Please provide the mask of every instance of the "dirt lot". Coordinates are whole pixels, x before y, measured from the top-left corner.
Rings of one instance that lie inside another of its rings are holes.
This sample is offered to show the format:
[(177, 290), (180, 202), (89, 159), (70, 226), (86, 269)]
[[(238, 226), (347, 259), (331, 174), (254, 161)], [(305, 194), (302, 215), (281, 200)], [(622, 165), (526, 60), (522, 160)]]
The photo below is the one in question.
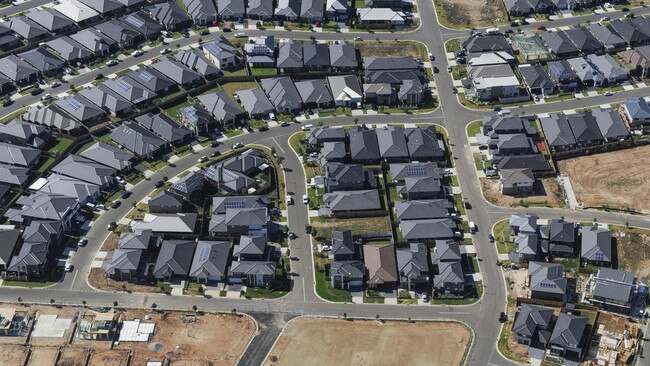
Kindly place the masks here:
[(294, 365), (298, 364), (309, 365), (327, 364), (334, 365), (402, 365), (407, 359), (409, 365), (459, 365), (472, 335), (463, 325), (452, 323), (431, 323), (421, 322), (413, 324), (402, 322), (389, 322), (381, 324), (374, 321), (358, 321), (350, 322), (343, 320), (321, 319), (298, 319), (291, 322), (283, 331), (278, 341), (270, 353), (271, 357), (265, 361), (264, 365)]
[(506, 270), (505, 273), (506, 282), (508, 283), (508, 297), (513, 300), (515, 300), (519, 297), (526, 297), (529, 289), (525, 286), (528, 274), (528, 270), (525, 268), (514, 270)]
[(55, 347), (37, 347), (32, 350), (29, 362), (29, 366), (49, 366), (54, 365), (55, 360), (59, 350)]
[[(143, 365), (147, 359), (152, 360), (161, 360), (165, 357), (169, 358), (173, 365), (193, 366), (234, 365), (239, 356), (243, 353), (255, 330), (254, 322), (250, 318), (225, 315), (206, 314), (199, 316), (196, 323), (183, 322), (180, 313), (165, 313), (161, 314), (152, 314), (152, 321), (156, 322), (155, 334), (148, 343), (132, 342), (121, 343), (115, 349), (124, 351), (134, 350), (132, 365)], [(126, 314), (126, 321), (138, 318), (142, 319), (149, 313), (145, 311), (131, 311)]]
[(380, 217), (366, 217), (343, 219), (330, 219), (312, 218), (311, 224), (317, 231), (317, 236), (322, 236), (328, 239), (331, 239), (333, 230), (344, 230), (348, 229), (352, 230), (353, 235), (364, 233), (377, 232), (391, 232), (391, 226), (389, 216), (382, 216)]
[(650, 146), (643, 147), (581, 157), (573, 159), (558, 161), (559, 169), (561, 173), (569, 176), (578, 201), (582, 203), (584, 207), (600, 207), (604, 205), (610, 207), (624, 209), (630, 208), (639, 212), (650, 213), (650, 164), (637, 164), (641, 161), (650, 161)]
[(0, 349), (0, 360), (2, 360), (2, 365), (9, 366), (22, 366), (26, 356), (26, 347), (22, 346), (12, 345), (3, 345)]
[(110, 233), (105, 242), (102, 244), (101, 251), (111, 251), (117, 249), (119, 241), (119, 235), (115, 233)]
[(488, 0), (484, 1), (468, 0), (438, 0), (441, 4), (444, 14), (444, 18), (453, 26), (472, 27), (487, 26), (505, 22), (507, 19), (502, 1), (498, 0)]
[(512, 207), (527, 206), (563, 207), (564, 203), (562, 199), (562, 192), (561, 188), (555, 179), (543, 179), (539, 182), (543, 187), (538, 188), (536, 193), (532, 195), (519, 197), (504, 195), (500, 192), (498, 179), (480, 178), (484, 196), (490, 203), (500, 206)]
[(155, 286), (133, 284), (126, 281), (115, 281), (105, 276), (104, 270), (100, 268), (92, 268), (88, 276), (89, 283), (94, 287), (104, 291), (117, 291), (119, 292), (124, 291), (123, 285), (126, 291), (135, 292), (157, 293), (161, 292), (159, 288)]
[(356, 42), (355, 46), (359, 49), (361, 57), (384, 56), (411, 56), (417, 59), (421, 59), (423, 56), (420, 51), (420, 45), (418, 42), (408, 41), (383, 41), (379, 42), (375, 41), (364, 41), (362, 42)]
[(650, 282), (650, 230), (634, 229), (635, 228), (627, 229), (625, 227), (611, 226), (612, 236), (616, 239), (616, 243), (618, 263), (618, 268), (634, 272), (642, 282), (646, 283)]
[(84, 366), (88, 353), (85, 349), (68, 347), (68, 348), (63, 349), (61, 356), (56, 366)]
[(89, 364), (92, 366), (126, 366), (128, 359), (128, 351), (122, 350), (107, 350), (103, 351), (93, 352)]

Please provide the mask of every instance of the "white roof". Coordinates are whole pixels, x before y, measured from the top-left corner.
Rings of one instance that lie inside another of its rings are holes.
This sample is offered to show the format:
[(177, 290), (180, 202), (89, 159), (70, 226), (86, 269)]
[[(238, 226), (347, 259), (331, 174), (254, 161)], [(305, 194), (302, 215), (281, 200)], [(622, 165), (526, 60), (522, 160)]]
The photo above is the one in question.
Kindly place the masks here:
[(495, 52), (481, 53), (479, 56), (470, 58), (467, 64), (473, 66), (489, 65), (500, 64), (505, 64), (510, 61), (514, 60), (514, 57), (508, 53), (503, 51)]
[(82, 3), (77, 0), (60, 0), (60, 4), (53, 6), (53, 8), (65, 16), (78, 23), (83, 21), (94, 17), (99, 15), (99, 13), (86, 5)]
[(47, 179), (42, 177), (40, 178), (38, 178), (33, 184), (28, 187), (31, 190), (40, 190), (46, 183), (47, 185)]
[(154, 332), (155, 328), (155, 323), (141, 323), (139, 319), (131, 321), (124, 321), (119, 336), (118, 341), (123, 342), (127, 341), (136, 342), (146, 342), (149, 340), (149, 336)]
[(395, 21), (404, 20), (404, 13), (395, 11), (389, 8), (358, 8), (357, 11), (357, 15), (359, 15), (360, 19), (366, 21)]
[(520, 85), (519, 81), (516, 76), (512, 75), (513, 76), (495, 77), (496, 76), (488, 77), (479, 77), (474, 79), (474, 82), (477, 89), (482, 89), (495, 87), (500, 86), (518, 86)]

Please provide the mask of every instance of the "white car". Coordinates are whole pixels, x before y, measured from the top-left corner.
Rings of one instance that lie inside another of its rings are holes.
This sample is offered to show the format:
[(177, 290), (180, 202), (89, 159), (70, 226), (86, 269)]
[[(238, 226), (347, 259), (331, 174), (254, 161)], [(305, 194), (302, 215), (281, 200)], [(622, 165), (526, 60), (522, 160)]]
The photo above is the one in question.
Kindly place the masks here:
[(44, 95), (41, 98), (42, 101), (50, 100), (52, 99), (52, 95), (48, 93)]
[(145, 53), (141, 50), (136, 50), (131, 53), (131, 56), (136, 57), (143, 55)]
[(307, 195), (303, 195), (302, 198), (302, 200), (303, 204), (307, 204), (309, 203), (309, 199)]
[(74, 267), (73, 266), (72, 264), (68, 263), (66, 263), (65, 266), (65, 272), (72, 272)]
[(276, 118), (275, 114), (271, 112), (270, 114), (269, 112), (269, 118), (272, 120), (276, 120)]
[(604, 93), (604, 96), (612, 96), (613, 94), (614, 93), (607, 91), (609, 92)]
[(434, 61), (434, 57), (432, 53), (430, 51), (428, 54), (428, 57), (430, 61)]
[(242, 32), (237, 32), (239, 33), (235, 33), (235, 37), (237, 38), (241, 38), (246, 37), (246, 34)]
[(313, 126), (312, 124), (308, 124), (306, 125), (305, 125), (301, 127), (302, 131), (309, 131)]
[(170, 50), (172, 49), (166, 48), (165, 48), (159, 52), (162, 54), (166, 54), (172, 51)]
[(118, 63), (119, 62), (113, 59), (106, 61), (106, 66), (110, 67), (113, 66), (117, 65)]
[(286, 198), (286, 204), (288, 205), (292, 205), (294, 203), (293, 198), (291, 195), (287, 195)]
[(237, 149), (245, 146), (244, 145), (244, 144), (240, 142), (239, 142), (237, 143), (236, 143), (232, 145), (232, 149)]
[(198, 160), (198, 163), (201, 163), (207, 161), (207, 157), (203, 156), (204, 157), (200, 157)]

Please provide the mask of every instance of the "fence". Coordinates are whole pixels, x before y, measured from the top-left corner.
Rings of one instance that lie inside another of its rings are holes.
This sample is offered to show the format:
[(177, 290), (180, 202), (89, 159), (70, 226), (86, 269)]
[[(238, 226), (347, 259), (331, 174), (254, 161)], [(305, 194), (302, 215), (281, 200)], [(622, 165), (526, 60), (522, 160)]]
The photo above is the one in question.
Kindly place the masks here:
[(577, 157), (590, 155), (609, 152), (613, 151), (633, 148), (648, 145), (650, 145), (650, 138), (633, 138), (628, 140), (619, 141), (593, 146), (580, 148), (572, 150), (557, 152), (552, 154), (555, 161), (569, 159)]

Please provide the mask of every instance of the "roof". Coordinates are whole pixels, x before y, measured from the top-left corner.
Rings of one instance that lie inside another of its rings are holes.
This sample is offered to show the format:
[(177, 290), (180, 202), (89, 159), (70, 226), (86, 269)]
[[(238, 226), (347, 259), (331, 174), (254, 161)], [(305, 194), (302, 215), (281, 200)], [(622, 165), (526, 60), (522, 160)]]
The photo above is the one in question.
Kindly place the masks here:
[(42, 192), (38, 192), (28, 196), (20, 196), (16, 203), (23, 206), (19, 209), (8, 209), (4, 217), (8, 217), (12, 221), (23, 221), (25, 218), (36, 219), (58, 221), (66, 217), (70, 212), (78, 203), (77, 199), (72, 197)]
[(634, 285), (636, 281), (636, 277), (634, 273), (628, 271), (618, 270), (607, 268), (601, 268), (595, 278), (595, 283), (593, 291), (593, 296), (625, 303), (630, 303), (634, 290)]
[(309, 134), (308, 139), (310, 144), (316, 145), (318, 141), (325, 142), (325, 140), (330, 141), (335, 141), (344, 142), (346, 139), (346, 131), (342, 128), (331, 128), (328, 126), (319, 126), (314, 128), (313, 128)]
[(629, 119), (632, 123), (637, 120), (650, 120), (650, 106), (646, 100), (642, 97), (637, 97), (633, 98), (629, 98), (624, 102), (624, 106), (627, 113)]
[(401, 57), (363, 57), (363, 66), (366, 71), (391, 70), (419, 70), (420, 66), (416, 60), (411, 56), (403, 56)]
[(462, 43), (462, 47), (467, 53), (471, 54), (487, 52), (495, 52), (504, 51), (512, 54), (513, 52), (512, 47), (504, 35), (484, 35), (478, 36), (469, 37), (469, 39)]
[(468, 66), (479, 66), (486, 65), (505, 64), (514, 63), (516, 58), (509, 53), (504, 51), (498, 51), (496, 52), (489, 52), (481, 53), (476, 56), (471, 57), (466, 62)]
[(528, 121), (523, 119), (518, 115), (505, 115), (503, 116), (492, 116), (483, 118), (483, 128), (484, 134), (489, 136), (492, 133), (523, 133), (527, 135), (531, 135), (535, 134), (535, 130)]
[(107, 263), (105, 267), (105, 271), (107, 275), (114, 275), (118, 271), (136, 271), (138, 268), (142, 257), (143, 251), (142, 249), (125, 249), (119, 248), (112, 251), (110, 255), (111, 260)]
[[(303, 63), (305, 67), (330, 67), (329, 56), (329, 48), (327, 44), (317, 43), (303, 43), (303, 48), (302, 55)], [(322, 5), (322, 0), (313, 0), (316, 1), (320, 1)]]
[(550, 77), (544, 69), (542, 65), (538, 64), (531, 65), (528, 64), (524, 65), (519, 65), (519, 70), (526, 84), (531, 88), (540, 88), (544, 89), (551, 88), (551, 89), (555, 87), (555, 83)]
[(516, 227), (518, 231), (523, 232), (535, 233), (537, 230), (537, 220), (538, 218), (536, 214), (512, 214), (509, 219), (509, 227)]
[(567, 284), (567, 280), (564, 276), (564, 268), (562, 264), (542, 262), (534, 262), (530, 261), (529, 266), (528, 273), (530, 277), (529, 286), (532, 291), (559, 294), (563, 295), (566, 294)]
[(219, 121), (232, 121), (245, 114), (238, 103), (237, 103), (229, 97), (225, 90), (219, 90), (219, 91), (212, 93), (197, 96), (199, 100), (210, 113)]
[(37, 38), (49, 36), (50, 34), (46, 29), (38, 24), (34, 21), (24, 16), (21, 16), (10, 19), (8, 24), (10, 29), (12, 30), (21, 37), (27, 40), (31, 40)]
[(178, 84), (183, 85), (193, 83), (203, 79), (200, 74), (189, 69), (189, 68), (170, 56), (162, 58), (160, 61), (150, 65), (150, 67), (167, 76)]
[(118, 19), (123, 23), (137, 30), (148, 38), (152, 38), (157, 37), (164, 28), (164, 27), (153, 19), (149, 14), (142, 10), (129, 14), (123, 16)]
[(261, 85), (264, 90), (275, 107), (279, 109), (293, 109), (300, 108), (301, 100), (300, 96), (290, 77), (278, 77), (276, 78), (271, 78), (261, 79)]
[(402, 99), (410, 95), (421, 95), (424, 91), (424, 85), (417, 79), (406, 79), (402, 81), (398, 94), (398, 98)]
[(73, 21), (56, 10), (51, 8), (46, 8), (41, 10), (33, 10), (29, 12), (26, 16), (30, 19), (37, 23), (41, 26), (49, 31), (57, 31), (74, 25)]
[(189, 274), (193, 254), (196, 245), (194, 241), (170, 240), (165, 240), (162, 244), (160, 251), (157, 258), (153, 273), (155, 277), (185, 276)]
[(545, 157), (541, 154), (529, 154), (525, 155), (520, 155), (506, 156), (501, 159), (497, 165), (497, 168), (500, 170), (506, 169), (529, 168), (534, 172), (539, 171), (548, 171), (550, 168), (549, 164)]
[(149, 155), (154, 153), (165, 145), (165, 141), (152, 132), (132, 121), (126, 121), (112, 131), (110, 139), (137, 155)]
[[(124, 76), (124, 80), (128, 82), (128, 84), (132, 85), (136, 88), (141, 85), (149, 91), (155, 93), (166, 92), (176, 86), (175, 82), (165, 75), (156, 70), (149, 67), (145, 67), (130, 72)], [(149, 99), (150, 93), (143, 93), (144, 97)], [(155, 94), (151, 97), (154, 98)]]
[(349, 255), (351, 256), (355, 254), (354, 243), (351, 229), (342, 231), (338, 230), (334, 230), (332, 233), (332, 254), (336, 256), (337, 255)]
[(80, 154), (81, 156), (98, 162), (114, 169), (119, 170), (125, 169), (129, 166), (131, 161), (135, 156), (132, 152), (120, 149), (102, 141), (98, 141), (82, 152)]
[(572, 69), (570, 64), (565, 60), (561, 60), (559, 61), (552, 61), (547, 63), (549, 74), (553, 79), (559, 82), (567, 82), (576, 81), (578, 77), (576, 73)]
[(323, 80), (316, 79), (312, 80), (299, 81), (295, 82), (295, 86), (299, 93), (301, 98), (304, 103), (309, 104), (314, 103), (319, 105), (328, 104), (332, 103), (333, 99), (328, 88), (324, 84)]
[(588, 227), (584, 226), (582, 230), (581, 245), (581, 258), (589, 260), (604, 261), (612, 261), (612, 243), (611, 232), (609, 229), (601, 227)]
[(215, 41), (210, 42), (203, 44), (203, 50), (207, 52), (216, 57), (221, 58), (232, 57), (241, 58), (241, 53), (238, 48), (231, 43), (228, 39), (222, 36)]
[(261, 18), (268, 17), (272, 17), (274, 12), (273, 5), (273, 0), (249, 0), (246, 12), (250, 16), (257, 16)]
[(36, 149), (29, 147), (22, 146), (5, 143), (0, 143), (0, 163), (4, 163), (14, 165), (25, 166), (29, 166), (36, 162), (40, 157), (40, 151)]
[(438, 167), (437, 163), (433, 162), (420, 163), (416, 162), (411, 163), (398, 163), (390, 164), (389, 167), (390, 174), (393, 181), (402, 181), (408, 178), (424, 178), (429, 177), (437, 179), (443, 179), (442, 169)]
[(0, 59), (0, 72), (6, 76), (13, 81), (20, 81), (36, 77), (38, 74), (38, 70), (26, 62), (11, 53), (10, 55)]
[(539, 250), (538, 235), (534, 233), (526, 232), (519, 232), (515, 238), (515, 243), (517, 246), (516, 252), (521, 255), (530, 255), (534, 256), (537, 255)]
[(433, 285), (437, 288), (443, 288), (447, 284), (461, 284), (465, 282), (461, 264), (460, 261), (450, 261), (448, 262), (442, 262), (438, 263), (438, 274), (434, 276)]
[(563, 114), (550, 114), (549, 116), (540, 118), (540, 122), (547, 141), (553, 147), (562, 147), (574, 145), (577, 143), (569, 124), (567, 116)]
[(434, 126), (430, 126), (428, 127), (424, 127), (406, 128), (405, 131), (409, 154), (412, 160), (420, 160), (430, 158), (442, 158), (445, 154), (445, 148), (443, 140), (438, 138), (436, 130)]
[(589, 319), (585, 317), (573, 315), (565, 313), (561, 313), (556, 321), (553, 331), (550, 338), (550, 343), (556, 345), (567, 347), (574, 347), (583, 345), (584, 332), (589, 322)]
[(275, 9), (275, 16), (282, 16), (286, 18), (295, 18), (299, 16), (301, 4), (301, 0), (278, 0), (277, 5)]
[(609, 55), (599, 55), (591, 54), (587, 56), (587, 57), (591, 64), (597, 68), (609, 81), (611, 83), (619, 82), (623, 79), (627, 79), (628, 75), (627, 71), (615, 60)]
[(254, 208), (267, 207), (270, 203), (268, 197), (264, 196), (255, 196), (248, 195), (244, 196), (218, 196), (212, 197), (212, 214), (225, 214), (227, 208), (237, 207), (244, 208)]
[(569, 38), (564, 31), (558, 31), (554, 32), (550, 31), (545, 31), (547, 32), (542, 32), (540, 36), (552, 52), (557, 55), (565, 55), (576, 54), (580, 51)]
[(429, 219), (438, 218), (443, 218), (448, 216), (451, 209), (453, 209), (453, 205), (447, 199), (436, 199), (434, 200), (417, 200), (395, 201), (394, 204), (398, 220)]
[(147, 202), (148, 206), (152, 207), (156, 207), (175, 208), (179, 211), (181, 211), (183, 207), (184, 202), (183, 198), (169, 191), (166, 190), (159, 193), (153, 197)]
[(6, 267), (9, 263), (13, 253), (16, 247), (21, 236), (21, 229), (0, 229), (0, 243), (2, 243), (0, 246), (0, 264), (2, 264)]
[(204, 184), (204, 173), (201, 169), (200, 171), (193, 172), (183, 177), (172, 185), (171, 190), (178, 192), (185, 195), (190, 195), (197, 191), (200, 192), (203, 190)]
[(532, 184), (536, 181), (532, 171), (528, 168), (524, 168), (522, 169), (505, 169), (499, 171), (500, 178), (501, 184), (520, 184), (525, 183)]
[(143, 220), (134, 220), (130, 223), (133, 230), (138, 229), (145, 230), (149, 229), (155, 232), (159, 232), (163, 233), (167, 232), (174, 233), (192, 233), (196, 224), (197, 218), (197, 213), (156, 214), (146, 213)]
[(217, 6), (219, 13), (220, 17), (228, 17), (243, 16), (245, 12), (245, 7), (244, 0), (217, 0)]
[(189, 273), (190, 277), (199, 277), (204, 276), (206, 277), (218, 275), (222, 277), (225, 277), (227, 273), (226, 269), (230, 250), (230, 242), (222, 241), (198, 241), (196, 248), (196, 252), (192, 261)]
[(98, 12), (102, 14), (108, 13), (117, 10), (121, 9), (125, 7), (125, 5), (117, 0), (78, 0), (82, 3), (92, 8)]
[(61, 70), (65, 65), (65, 61), (60, 58), (51, 52), (41, 46), (22, 53), (17, 55), (40, 71), (45, 73), (57, 70)]
[[(345, 43), (334, 43), (329, 46), (330, 66), (337, 68), (358, 68), (358, 63), (356, 55), (356, 49), (354, 45)], [(337, 1), (332, 4), (343, 4), (347, 9), (347, 1), (343, 1), (339, 2)], [(331, 2), (328, 0), (328, 5)]]
[(422, 243), (411, 243), (409, 247), (397, 249), (396, 253), (398, 270), (401, 276), (412, 279), (424, 276), (428, 276), (429, 270), (426, 245)]
[(55, 101), (54, 104), (59, 107), (75, 119), (81, 122), (85, 122), (105, 115), (105, 112), (99, 107), (94, 104), (84, 97), (78, 94), (74, 96), (66, 96)]
[(603, 44), (593, 35), (584, 27), (577, 27), (579, 28), (569, 29), (564, 31), (565, 33), (571, 41), (582, 53), (587, 54), (595, 53), (601, 51), (603, 48)]
[(225, 215), (225, 224), (229, 226), (255, 226), (259, 225), (262, 226), (267, 224), (268, 220), (268, 212), (266, 207), (261, 207), (257, 208), (227, 208)]
[(14, 119), (6, 123), (0, 125), (0, 135), (5, 135), (10, 136), (14, 139), (17, 139), (29, 146), (36, 147), (42, 146), (50, 136), (48, 131), (45, 127), (37, 125), (17, 119)]
[(152, 131), (166, 141), (173, 143), (186, 140), (188, 136), (192, 135), (192, 132), (186, 127), (180, 124), (162, 112), (157, 114), (149, 113), (136, 117), (135, 121), (142, 126)]
[(59, 108), (54, 105), (50, 105), (46, 107), (42, 107), (38, 106), (30, 107), (26, 113), (22, 115), (23, 119), (33, 123), (37, 123), (46, 126), (55, 128), (62, 131), (71, 131), (82, 127), (83, 125), (71, 118)]
[(628, 43), (633, 46), (636, 45), (644, 44), (650, 41), (650, 36), (641, 31), (645, 29), (642, 24), (620, 19), (614, 19), (609, 25), (616, 33)]
[(137, 42), (143, 35), (138, 29), (116, 19), (111, 19), (111, 20), (97, 24), (94, 28), (117, 42), (123, 46), (131, 45)]
[(325, 193), (323, 196), (323, 200), (332, 212), (343, 211), (374, 210), (381, 209), (381, 201), (379, 196), (377, 190), (361, 190), (359, 191), (338, 191), (331, 193)]
[(364, 263), (368, 273), (368, 277), (367, 282), (370, 284), (382, 284), (386, 283), (397, 282), (398, 278), (396, 265), (395, 248), (393, 244), (388, 244), (384, 245), (363, 245)]
[(82, 202), (86, 201), (89, 197), (98, 197), (100, 190), (100, 185), (93, 183), (83, 181), (74, 177), (70, 177), (56, 173), (54, 173), (47, 177), (47, 183), (38, 191), (55, 194), (76, 198), (78, 201)]
[(354, 161), (373, 160), (378, 160), (380, 157), (380, 152), (377, 137), (377, 131), (373, 129), (366, 130), (360, 129), (351, 129), (349, 133), (350, 158)]
[(246, 275), (253, 275), (274, 276), (276, 268), (276, 262), (254, 261), (233, 261), (230, 269), (228, 273), (229, 277), (233, 276)]
[(175, 28), (182, 24), (191, 20), (187, 13), (185, 13), (176, 1), (169, 1), (146, 6), (145, 9), (155, 18), (167, 28)]
[(46, 46), (58, 53), (60, 57), (67, 61), (70, 61), (79, 59), (83, 60), (91, 57), (93, 53), (89, 50), (71, 38), (67, 36), (61, 36), (63, 37), (56, 38), (50, 41), (46, 42)]
[(510, 65), (503, 64), (501, 65), (497, 65), (479, 66), (471, 69), (469, 72), (477, 89), (485, 89), (503, 86), (519, 86), (520, 84)]
[(53, 8), (72, 20), (77, 23), (79, 23), (98, 16), (100, 14), (88, 6), (77, 0), (60, 0), (58, 5), (54, 5)]
[(133, 232), (128, 232), (120, 234), (118, 245), (119, 249), (135, 249), (146, 250), (150, 248), (154, 248), (159, 245), (161, 240), (160, 236), (154, 235), (151, 230), (136, 230)]
[(449, 238), (453, 237), (453, 233), (456, 228), (456, 224), (451, 219), (445, 218), (441, 218), (437, 219), (402, 220), (399, 225), (402, 235), (405, 240), (431, 240)]
[(522, 303), (518, 314), (512, 329), (515, 333), (521, 336), (534, 337), (535, 333), (540, 330), (546, 330), (550, 328), (552, 318), (554, 313), (554, 309), (532, 304)]
[(598, 126), (593, 116), (589, 110), (584, 112), (580, 112), (576, 114), (567, 115), (566, 117), (577, 142), (598, 141), (602, 139)]
[(357, 15), (361, 21), (370, 22), (376, 21), (383, 22), (404, 22), (405, 17), (404, 13), (395, 11), (389, 8), (357, 8)]
[(122, 96), (121, 94), (111, 89), (105, 85), (101, 85), (98, 87), (91, 87), (78, 93), (96, 105), (118, 114), (133, 109), (133, 104)]
[(217, 19), (218, 14), (216, 6), (212, 0), (183, 0), (183, 4), (184, 4), (190, 16), (194, 19), (195, 23), (200, 24), (202, 20), (213, 19)]
[(254, 236), (242, 235), (240, 238), (239, 244), (235, 246), (233, 256), (238, 257), (242, 255), (259, 256), (263, 256), (267, 247), (267, 241), (266, 237), (260, 236)]
[(303, 47), (302, 43), (290, 41), (291, 42), (283, 42), (278, 45), (277, 66), (279, 68), (303, 68)]
[(274, 107), (264, 92), (262, 88), (258, 87), (256, 88), (237, 91), (236, 93), (244, 108), (249, 114), (254, 115), (267, 114), (274, 111)]
[(602, 44), (607, 47), (616, 48), (621, 47), (626, 45), (626, 41), (622, 38), (608, 25), (604, 25), (597, 23), (591, 23), (588, 28), (591, 34)]
[(117, 44), (117, 42), (111, 38), (104, 34), (93, 28), (88, 28), (75, 33), (70, 35), (70, 38), (74, 40), (87, 49), (94, 53), (98, 54), (102, 54), (110, 51), (111, 47)]
[(195, 49), (197, 50), (182, 50), (177, 53), (174, 57), (183, 64), (193, 70), (197, 72), (205, 77), (212, 77), (220, 75), (221, 73), (220, 69), (213, 63), (207, 58), (201, 50)]
[(337, 261), (336, 260), (331, 263), (330, 268), (330, 276), (335, 275), (339, 275), (343, 276), (347, 278), (353, 278), (362, 279), (365, 275), (365, 269), (363, 263), (359, 260)]
[(7, 184), (21, 186), (27, 183), (30, 177), (29, 173), (30, 169), (26, 167), (17, 166), (0, 163), (0, 183), (5, 183)]
[(605, 138), (617, 138), (629, 136), (629, 132), (619, 113), (612, 109), (608, 108), (606, 109), (593, 109), (591, 112), (597, 123), (601, 134)]
[(316, 18), (322, 18), (324, 14), (324, 0), (302, 0), (301, 3), (300, 17), (309, 19)]
[(350, 102), (356, 99), (362, 100), (363, 94), (358, 78), (354, 75), (338, 75), (336, 76), (328, 76), (327, 78), (329, 86), (335, 101), (346, 101)]
[(380, 152), (381, 158), (409, 158), (409, 153), (405, 135), (405, 131), (403, 128), (391, 127), (381, 128), (376, 130), (376, 134)]
[(70, 154), (59, 163), (51, 169), (52, 171), (88, 182), (102, 186), (109, 185), (114, 181), (114, 177), (116, 170), (87, 158), (78, 155)]
[(57, 221), (48, 221), (34, 220), (24, 229), (22, 237), (25, 243), (49, 243), (52, 237), (58, 235), (61, 229), (61, 224)]

